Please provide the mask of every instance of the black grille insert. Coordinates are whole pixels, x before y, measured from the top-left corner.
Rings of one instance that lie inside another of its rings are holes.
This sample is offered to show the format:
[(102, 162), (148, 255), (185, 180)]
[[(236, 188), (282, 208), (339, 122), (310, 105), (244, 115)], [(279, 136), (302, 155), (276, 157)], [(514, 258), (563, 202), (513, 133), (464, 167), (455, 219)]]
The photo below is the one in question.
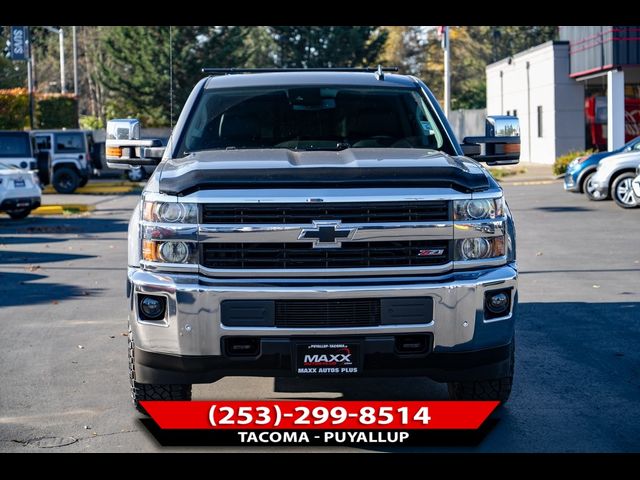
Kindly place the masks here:
[(340, 300), (276, 300), (275, 305), (275, 324), (279, 327), (340, 327), (373, 326), (380, 325), (380, 299), (342, 299)]
[(206, 267), (216, 269), (307, 269), (403, 267), (436, 266), (446, 264), (450, 258), (450, 242), (441, 240), (421, 241), (346, 242), (339, 248), (312, 248), (312, 243), (305, 242), (291, 243), (203, 243), (201, 264)]
[(309, 224), (314, 220), (339, 220), (343, 223), (417, 222), (438, 221), (446, 221), (450, 219), (449, 201), (429, 201), (425, 202), (382, 202), (360, 203), (311, 203), (289, 204), (251, 204), (247, 205), (229, 204), (203, 204), (202, 223), (207, 224)]

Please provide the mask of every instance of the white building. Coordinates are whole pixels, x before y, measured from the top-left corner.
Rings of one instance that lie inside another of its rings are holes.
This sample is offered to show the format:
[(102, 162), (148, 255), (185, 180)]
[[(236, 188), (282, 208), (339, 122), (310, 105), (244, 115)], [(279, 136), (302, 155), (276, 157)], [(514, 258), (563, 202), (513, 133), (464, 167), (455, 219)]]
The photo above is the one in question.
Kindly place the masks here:
[(582, 84), (569, 77), (569, 41), (550, 41), (487, 66), (487, 115), (513, 115), (519, 117), (521, 132), (521, 162), (553, 163), (556, 157), (573, 149), (584, 148), (585, 139), (584, 91)]
[(589, 148), (614, 150), (640, 134), (640, 26), (563, 26), (558, 28), (561, 41), (550, 41), (487, 66), (487, 115), (514, 115), (520, 118), (521, 136), (521, 162), (552, 163), (556, 157), (574, 150)]

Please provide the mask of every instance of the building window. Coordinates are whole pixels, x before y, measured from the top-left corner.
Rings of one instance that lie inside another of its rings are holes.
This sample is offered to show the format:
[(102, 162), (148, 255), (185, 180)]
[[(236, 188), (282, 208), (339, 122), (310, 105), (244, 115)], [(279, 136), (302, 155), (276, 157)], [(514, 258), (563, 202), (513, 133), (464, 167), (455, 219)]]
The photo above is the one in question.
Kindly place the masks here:
[(538, 106), (537, 109), (537, 136), (542, 139), (543, 133), (543, 129), (542, 110), (542, 106)]

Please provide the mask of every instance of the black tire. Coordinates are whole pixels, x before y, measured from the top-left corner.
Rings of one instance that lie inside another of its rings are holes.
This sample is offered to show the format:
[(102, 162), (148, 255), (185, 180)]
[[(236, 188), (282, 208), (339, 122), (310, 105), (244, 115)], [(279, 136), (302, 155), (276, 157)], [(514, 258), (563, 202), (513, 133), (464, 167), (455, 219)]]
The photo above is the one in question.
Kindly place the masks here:
[(132, 400), (136, 409), (143, 414), (148, 415), (144, 408), (140, 405), (139, 401), (156, 400), (190, 401), (192, 397), (192, 384), (144, 384), (136, 382), (135, 377), (135, 364), (134, 360), (135, 350), (135, 345), (133, 335), (131, 329), (129, 329), (128, 353), (129, 363), (129, 374)]
[(511, 344), (509, 375), (505, 377), (473, 381), (457, 382), (452, 382), (448, 383), (449, 396), (451, 400), (498, 400), (503, 404), (508, 401), (512, 388), (514, 372), (515, 354), (515, 339)]
[(88, 183), (89, 179), (89, 177), (82, 177), (78, 185), (79, 188), (83, 187)]
[(80, 175), (73, 169), (69, 167), (60, 167), (55, 170), (52, 179), (52, 185), (57, 192), (63, 194), (69, 194), (74, 192), (79, 186), (81, 179)]
[(632, 172), (625, 172), (615, 178), (612, 184), (611, 191), (612, 197), (618, 206), (627, 209), (640, 207), (640, 204), (634, 194), (632, 187), (632, 183), (636, 176), (636, 174)]
[(583, 191), (587, 198), (592, 201), (602, 201), (610, 199), (610, 192), (608, 195), (604, 195), (600, 194), (597, 190), (593, 189), (593, 190), (587, 188), (587, 181), (596, 173), (595, 171), (588, 175), (583, 182)]
[(596, 172), (595, 170), (591, 171), (591, 172), (584, 176), (581, 182), (580, 189), (580, 193), (585, 193), (590, 192), (591, 195), (593, 195), (594, 189), (591, 185), (590, 182)]
[(30, 213), (32, 209), (26, 208), (25, 209), (21, 209), (13, 210), (7, 212), (10, 217), (14, 220), (18, 220), (26, 218)]

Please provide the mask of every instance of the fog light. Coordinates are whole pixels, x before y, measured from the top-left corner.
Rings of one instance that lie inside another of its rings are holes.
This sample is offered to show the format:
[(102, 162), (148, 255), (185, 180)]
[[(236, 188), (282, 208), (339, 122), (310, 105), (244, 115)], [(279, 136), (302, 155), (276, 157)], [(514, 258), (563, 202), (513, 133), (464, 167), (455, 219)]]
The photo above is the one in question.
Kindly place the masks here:
[(486, 292), (485, 297), (485, 318), (491, 319), (507, 315), (510, 308), (511, 296), (510, 290), (501, 290), (499, 291)]
[(142, 319), (147, 320), (157, 320), (164, 317), (165, 309), (165, 297), (149, 296), (141, 296), (139, 302), (140, 311)]

